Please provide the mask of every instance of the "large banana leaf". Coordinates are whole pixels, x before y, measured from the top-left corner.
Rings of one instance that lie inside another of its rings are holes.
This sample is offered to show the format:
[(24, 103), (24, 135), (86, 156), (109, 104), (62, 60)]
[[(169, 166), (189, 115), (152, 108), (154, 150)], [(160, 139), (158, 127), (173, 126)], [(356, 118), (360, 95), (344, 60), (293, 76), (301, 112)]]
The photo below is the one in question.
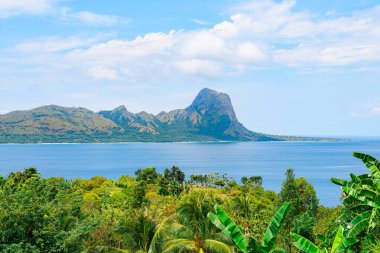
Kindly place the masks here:
[(331, 181), (336, 184), (342, 186), (347, 186), (349, 182), (346, 180), (341, 179), (337, 178), (331, 178)]
[(378, 193), (373, 189), (360, 189), (356, 191), (359, 193), (357, 194), (359, 194), (370, 200), (374, 201), (376, 204), (376, 199), (379, 195), (379, 193)]
[(339, 226), (338, 230), (335, 236), (331, 250), (332, 253), (334, 253), (337, 248), (341, 242), (342, 242), (344, 238), (343, 233), (343, 227), (341, 226)]
[(350, 181), (345, 180), (336, 178), (331, 178), (331, 181), (334, 183), (343, 187), (346, 187), (356, 189), (361, 189), (361, 185), (357, 183)]
[(354, 205), (346, 209), (336, 220), (339, 223), (346, 220), (352, 220), (353, 218), (353, 217), (357, 216), (357, 214), (365, 211), (368, 210), (368, 206), (365, 204), (357, 204), (359, 205)]
[(335, 252), (333, 250), (332, 253), (338, 253), (345, 252), (346, 249), (352, 245), (360, 241), (360, 240), (361, 239), (352, 237), (353, 238), (343, 238), (343, 239), (340, 244), (336, 247)]
[(369, 155), (361, 153), (353, 153), (353, 156), (357, 158), (361, 159), (366, 166), (371, 172), (371, 173), (374, 177), (379, 179), (380, 177), (380, 161)]
[(376, 187), (378, 190), (379, 192), (380, 190), (380, 179), (374, 179), (373, 182)]
[(208, 215), (208, 217), (213, 224), (219, 229), (223, 231), (225, 228), (225, 226), (221, 221), (217, 215), (211, 212), (209, 212)]
[(342, 187), (343, 191), (347, 193), (348, 195), (352, 196), (368, 205), (369, 206), (376, 208), (380, 208), (380, 203), (378, 203), (380, 200), (377, 196), (375, 199), (376, 200), (373, 200), (363, 195), (369, 193), (364, 190), (358, 190), (356, 189), (343, 186)]
[(360, 178), (354, 174), (352, 173), (350, 173), (350, 176), (352, 181), (350, 181), (357, 184), (361, 183), (361, 178)]
[(356, 204), (364, 204), (355, 198), (355, 197), (348, 195), (348, 196), (342, 199), (342, 203), (345, 205)]
[(224, 211), (222, 208), (217, 205), (215, 205), (215, 213), (209, 212), (208, 216), (212, 223), (217, 227), (222, 230), (222, 232), (231, 238), (239, 248), (241, 250), (245, 253), (247, 253), (247, 243), (243, 234), (241, 230), (231, 219)]
[(326, 235), (318, 235), (316, 236), (322, 243), (322, 245), (330, 245), (332, 244), (332, 240)]
[(263, 243), (262, 246), (269, 250), (267, 251), (273, 250), (276, 237), (286, 217), (289, 212), (291, 204), (290, 202), (285, 202), (275, 214), (274, 216), (269, 223), (265, 234), (263, 239)]
[(375, 158), (367, 154), (355, 152), (354, 151), (353, 156), (361, 160), (365, 163), (367, 162), (370, 163), (374, 164), (379, 170), (380, 168), (380, 161), (379, 161)]
[(344, 230), (342, 226), (339, 226), (338, 230), (335, 236), (331, 250), (331, 253), (338, 253), (345, 252), (346, 249), (352, 245), (359, 241), (359, 239), (354, 237), (350, 237), (348, 238), (344, 237)]
[(377, 178), (380, 178), (380, 171), (378, 167), (374, 164), (369, 162), (365, 162), (366, 167), (370, 170), (372, 175)]
[[(341, 253), (346, 251), (348, 247), (349, 247), (359, 241), (359, 239), (358, 238), (350, 237), (344, 237), (344, 230), (342, 226), (339, 226), (338, 230), (337, 230), (331, 249), (331, 253)], [(294, 244), (298, 249), (307, 253), (326, 253), (328, 252), (326, 248), (321, 249), (319, 248), (313, 243), (306, 238), (297, 234), (291, 232), (291, 236), (297, 241)]]
[(353, 237), (358, 235), (359, 234), (363, 231), (367, 229), (370, 224), (370, 220), (372, 215), (372, 210), (369, 210), (362, 213), (357, 216), (350, 222), (349, 226), (349, 230), (347, 236), (349, 237)]
[(310, 241), (302, 236), (299, 235), (291, 232), (290, 234), (295, 240), (294, 244), (298, 249), (307, 253), (322, 253), (326, 252), (326, 250), (322, 250), (318, 248), (315, 244)]

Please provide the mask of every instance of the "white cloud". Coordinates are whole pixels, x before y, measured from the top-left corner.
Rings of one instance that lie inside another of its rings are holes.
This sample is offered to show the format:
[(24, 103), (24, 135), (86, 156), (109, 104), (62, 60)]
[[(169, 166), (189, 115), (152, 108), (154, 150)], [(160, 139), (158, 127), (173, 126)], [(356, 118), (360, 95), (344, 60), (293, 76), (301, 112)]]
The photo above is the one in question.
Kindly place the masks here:
[(71, 22), (77, 22), (89, 25), (99, 25), (110, 26), (118, 24), (128, 23), (128, 19), (121, 17), (112, 15), (108, 15), (100, 14), (88, 11), (81, 11), (75, 12), (66, 7), (61, 7), (57, 5), (58, 2), (62, 2), (64, 0), (0, 0), (0, 19), (24, 14), (31, 15), (50, 15), (54, 16), (59, 19)]
[(102, 66), (93, 66), (95, 67), (91, 67), (88, 71), (88, 75), (96, 79), (103, 80), (117, 80), (119, 77), (119, 75), (117, 71), (113, 69)]
[(48, 37), (35, 40), (31, 41), (24, 42), (16, 45), (13, 49), (14, 51), (26, 53), (29, 52), (47, 52), (49, 53), (81, 48), (90, 46), (97, 42), (98, 42), (108, 36), (101, 34), (91, 37), (81, 37), (77, 36), (63, 37)]
[[(215, 78), (232, 74), (241, 74), (257, 67), (285, 66), (303, 69), (334, 68), (360, 63), (360, 69), (376, 64), (380, 61), (380, 12), (380, 6), (339, 17), (321, 16), (315, 13), (307, 13), (294, 10), (295, 0), (290, 0), (277, 3), (272, 1), (265, 0), (251, 2), (234, 8), (230, 18), (215, 25), (211, 28), (188, 31), (153, 32), (131, 39), (108, 39), (95, 40), (72, 37), (63, 39), (57, 38), (49, 38), (35, 42), (31, 41), (15, 46), (20, 51), (38, 55), (45, 53), (52, 54), (56, 52), (56, 60), (64, 63), (81, 73), (96, 79), (105, 80), (135, 80), (142, 83), (148, 78), (155, 79), (165, 77), (177, 79), (187, 75)], [(117, 17), (100, 15), (86, 12), (76, 13), (66, 9), (64, 15), (68, 18), (79, 18), (81, 22), (111, 24), (118, 22)], [(50, 68), (51, 62), (45, 64)]]
[(172, 31), (168, 33), (152, 33), (148, 34), (143, 37), (138, 37), (133, 40), (111, 40), (105, 43), (98, 44), (86, 49), (76, 50), (69, 54), (68, 59), (72, 61), (81, 63), (81, 67), (88, 68), (95, 66), (103, 66), (117, 70), (122, 78), (134, 77), (156, 74), (171, 76), (180, 74), (191, 75), (197, 75), (214, 78), (222, 76), (241, 67), (241, 64), (246, 65), (259, 65), (266, 60), (265, 53), (258, 46), (251, 42), (240, 43), (234, 40), (228, 40), (218, 35), (213, 29), (188, 32), (182, 31)]
[(380, 38), (380, 6), (354, 13), (349, 16), (344, 16), (335, 18), (327, 17), (321, 17), (315, 14), (292, 11), (297, 1), (290, 0), (277, 3), (270, 1), (254, 1), (237, 7), (233, 9), (236, 13), (232, 15), (230, 21), (225, 21), (215, 25), (214, 29), (217, 33), (226, 38), (233, 38), (248, 39), (256, 43), (261, 42), (272, 48), (271, 55), (275, 62), (283, 63), (289, 66), (295, 66), (299, 67), (306, 63), (329, 66), (346, 65), (362, 62), (375, 62), (380, 60), (380, 47), (378, 42)]
[(251, 42), (247, 42), (239, 44), (238, 43), (236, 50), (236, 55), (237, 59), (243, 63), (251, 63), (253, 64), (263, 62), (265, 61), (267, 57), (263, 51), (262, 49), (261, 49), (255, 44)]
[(187, 33), (180, 43), (180, 47), (179, 49), (180, 53), (186, 57), (206, 58), (210, 57), (211, 58), (224, 58), (223, 56), (228, 53), (228, 51), (225, 44), (225, 40), (217, 35), (209, 31), (205, 30), (204, 31), (200, 31), (192, 32)]
[(315, 46), (311, 45), (305, 45), (301, 44), (296, 47), (289, 50), (283, 49), (277, 50), (275, 54), (275, 61), (284, 63), (290, 66), (300, 66), (309, 63), (322, 65), (339, 66), (351, 64), (362, 61), (362, 62), (371, 61), (376, 61), (380, 60), (380, 45), (367, 45), (369, 46), (354, 44), (349, 45), (339, 44), (335, 44), (328, 47)]
[(92, 25), (97, 25), (110, 26), (118, 24), (127, 23), (128, 23), (127, 19), (117, 16), (100, 14), (88, 11), (84, 11), (74, 12), (72, 11), (68, 8), (62, 8), (60, 12), (60, 17), (62, 20), (73, 21), (85, 24)]
[(184, 73), (193, 75), (197, 75), (209, 77), (219, 77), (222, 73), (222, 68), (220, 64), (220, 63), (212, 61), (203, 60), (197, 59), (188, 59), (190, 60), (185, 60), (177, 62), (175, 66)]
[(55, 0), (0, 0), (0, 18), (7, 18), (11, 16), (25, 14), (39, 15), (49, 13), (49, 12), (53, 11), (55, 2), (58, 2)]
[(108, 15), (103, 15), (90, 12), (86, 11), (81, 11), (83, 12), (79, 12), (72, 14), (72, 16), (73, 18), (78, 20), (84, 23), (99, 25), (97, 24), (104, 25), (112, 25), (117, 24), (120, 20), (120, 18), (116, 16)]
[(207, 21), (198, 19), (197, 19), (190, 20), (196, 24), (205, 26), (211, 24)]

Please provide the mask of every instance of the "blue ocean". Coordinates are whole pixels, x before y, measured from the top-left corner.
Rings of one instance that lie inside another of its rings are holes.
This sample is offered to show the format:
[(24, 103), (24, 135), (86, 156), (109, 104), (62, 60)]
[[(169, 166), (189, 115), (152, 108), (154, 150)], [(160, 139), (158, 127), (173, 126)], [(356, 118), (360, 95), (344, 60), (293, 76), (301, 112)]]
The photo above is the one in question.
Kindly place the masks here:
[(222, 174), (226, 173), (239, 181), (242, 176), (258, 175), (263, 177), (263, 187), (278, 192), (285, 177), (286, 168), (294, 168), (297, 177), (304, 177), (315, 186), (321, 204), (332, 207), (339, 204), (340, 188), (329, 181), (331, 177), (348, 178), (350, 172), (357, 174), (368, 173), (361, 161), (352, 156), (352, 152), (359, 152), (368, 153), (380, 159), (380, 138), (354, 138), (350, 141), (334, 142), (229, 142), (207, 143), (129, 143), (107, 144), (8, 144), (0, 145), (0, 173), (6, 176), (9, 172), (35, 166), (44, 177), (87, 178), (97, 175), (115, 179), (125, 174), (134, 175), (134, 171), (139, 168), (154, 167), (161, 172), (166, 168), (177, 164), (187, 175), (194, 174), (204, 174), (218, 172)]

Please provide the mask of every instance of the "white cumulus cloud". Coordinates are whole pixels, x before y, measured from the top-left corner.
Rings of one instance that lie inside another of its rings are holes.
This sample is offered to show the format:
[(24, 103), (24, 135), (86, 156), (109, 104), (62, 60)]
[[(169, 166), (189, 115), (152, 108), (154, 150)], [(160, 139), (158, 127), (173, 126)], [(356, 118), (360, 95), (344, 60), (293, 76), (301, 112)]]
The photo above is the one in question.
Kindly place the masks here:
[(38, 15), (47, 13), (53, 11), (55, 2), (57, 1), (53, 0), (0, 0), (0, 18), (7, 18), (11, 16), (17, 15), (26, 14)]

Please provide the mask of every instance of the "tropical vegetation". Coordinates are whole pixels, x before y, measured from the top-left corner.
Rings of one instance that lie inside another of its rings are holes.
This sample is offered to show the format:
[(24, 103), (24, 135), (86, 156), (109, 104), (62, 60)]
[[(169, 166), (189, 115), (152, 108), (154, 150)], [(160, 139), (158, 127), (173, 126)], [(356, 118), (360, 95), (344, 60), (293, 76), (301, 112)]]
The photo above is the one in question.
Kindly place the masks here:
[(43, 178), (35, 167), (15, 172), (0, 178), (0, 252), (18, 253), (61, 252), (135, 252), (158, 253), (183, 252), (187, 253), (241, 252), (246, 253), (257, 252), (261, 253), (270, 252), (380, 252), (380, 162), (373, 157), (359, 153), (354, 153), (355, 157), (359, 158), (369, 170), (368, 174), (358, 175), (350, 174), (350, 180), (333, 178), (332, 182), (342, 187), (342, 205), (332, 208), (320, 205), (314, 188), (305, 178), (297, 177), (293, 169), (287, 169), (281, 190), (277, 193), (263, 189), (262, 184), (265, 179), (257, 175), (247, 175), (237, 181), (225, 174), (191, 175), (187, 176), (179, 167), (174, 166), (161, 172), (153, 168), (138, 169), (133, 177), (126, 174), (115, 180), (99, 176), (88, 179)]

